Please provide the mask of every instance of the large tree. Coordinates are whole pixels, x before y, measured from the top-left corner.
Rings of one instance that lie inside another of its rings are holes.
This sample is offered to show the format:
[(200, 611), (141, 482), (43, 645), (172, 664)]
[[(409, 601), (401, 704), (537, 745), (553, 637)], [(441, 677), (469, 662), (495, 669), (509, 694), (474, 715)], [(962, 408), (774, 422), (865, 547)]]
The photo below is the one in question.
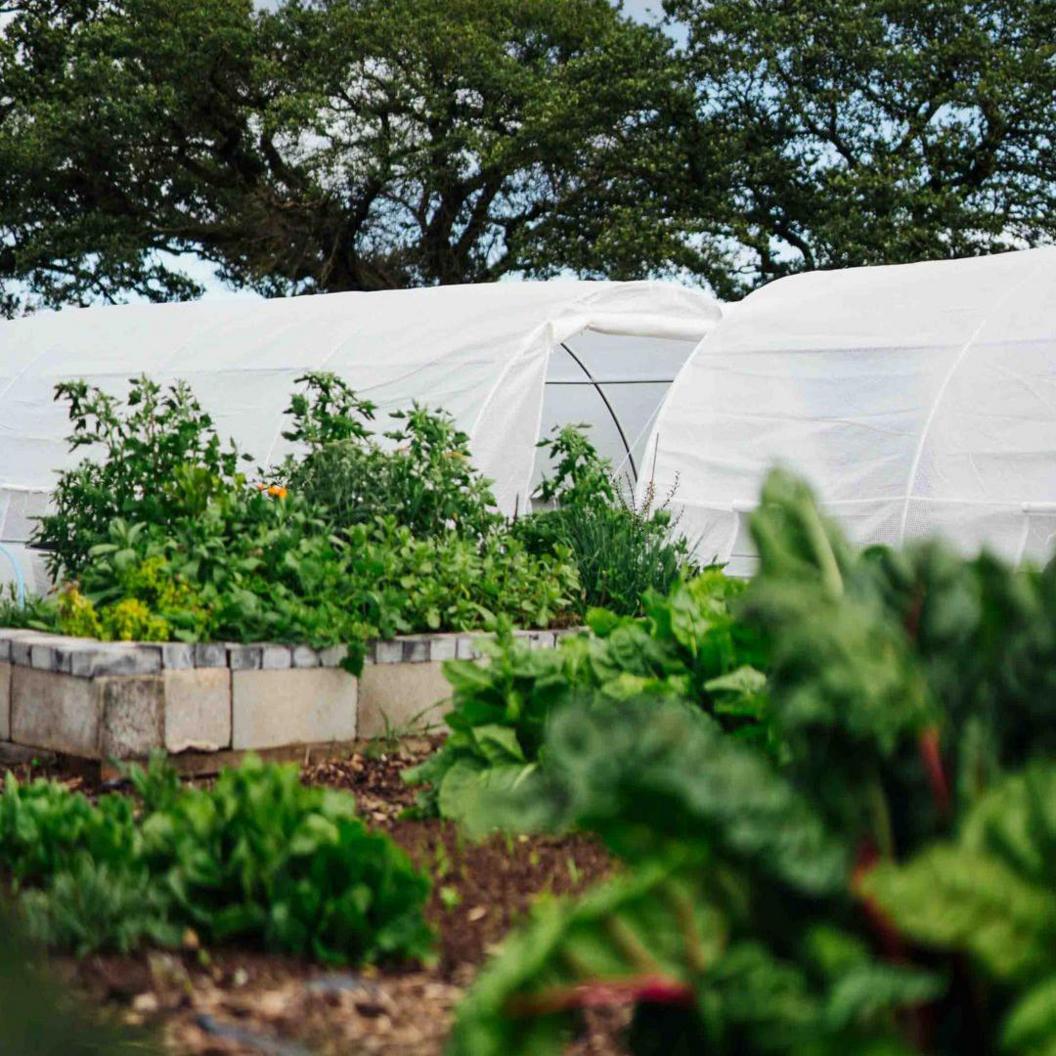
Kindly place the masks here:
[[(898, 262), (974, 254), (1051, 241), (1056, 233), (1056, 2), (1052, 0), (665, 0), (666, 11), (686, 28), (686, 62), (699, 104), (685, 122), (684, 209), (710, 252), (726, 247), (723, 260), (702, 260), (696, 268), (727, 295), (787, 273), (822, 267)], [(727, 182), (717, 199), (711, 173), (693, 174), (694, 146), (706, 138), (722, 144)]]
[(15, 15), (0, 31), (0, 298), (8, 315), (27, 307), (143, 295), (159, 300), (193, 295), (197, 290), (168, 254), (192, 252), (214, 263), (231, 282), (274, 294), (495, 280), (508, 273), (547, 275), (566, 269), (589, 275), (638, 276), (688, 261), (679, 223), (655, 188), (657, 170), (684, 92), (667, 41), (657, 30), (627, 20), (606, 0), (289, 0), (272, 11), (255, 11), (250, 0), (13, 0), (4, 6)]

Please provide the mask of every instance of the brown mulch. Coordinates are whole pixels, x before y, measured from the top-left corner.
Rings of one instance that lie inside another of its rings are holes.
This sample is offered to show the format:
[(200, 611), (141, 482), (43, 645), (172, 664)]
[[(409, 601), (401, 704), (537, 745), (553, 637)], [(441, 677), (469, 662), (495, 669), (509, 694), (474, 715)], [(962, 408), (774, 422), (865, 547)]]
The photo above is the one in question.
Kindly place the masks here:
[[(56, 967), (94, 1004), (124, 1022), (143, 1026), (162, 1037), (165, 1051), (192, 1056), (227, 1056), (264, 1053), (273, 1056), (326, 1056), (362, 1053), (374, 1056), (440, 1056), (458, 1002), (483, 963), (537, 898), (579, 892), (606, 875), (613, 866), (604, 849), (588, 838), (497, 837), (480, 844), (470, 843), (448, 822), (403, 820), (398, 816), (413, 803), (417, 791), (403, 783), (400, 772), (424, 758), (439, 742), (425, 738), (399, 746), (383, 745), (341, 760), (301, 768), (305, 782), (348, 790), (356, 796), (361, 816), (374, 828), (389, 833), (434, 882), (426, 916), (438, 935), (436, 965), (411, 965), (362, 970), (332, 969), (289, 958), (242, 951), (199, 951), (57, 960)], [(592, 1014), (569, 1052), (575, 1056), (620, 1056), (619, 1032), (625, 1013)], [(70, 783), (91, 795), (97, 790), (69, 776)]]

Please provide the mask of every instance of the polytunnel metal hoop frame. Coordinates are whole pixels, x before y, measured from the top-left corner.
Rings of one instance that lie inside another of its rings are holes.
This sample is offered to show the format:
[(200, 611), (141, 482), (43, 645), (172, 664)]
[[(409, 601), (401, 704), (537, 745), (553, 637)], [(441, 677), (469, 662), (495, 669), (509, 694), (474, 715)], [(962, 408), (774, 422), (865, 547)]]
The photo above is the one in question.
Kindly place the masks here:
[(584, 373), (589, 381), (581, 384), (588, 384), (592, 385), (603, 402), (616, 428), (630, 465), (635, 484), (638, 482), (638, 473), (628, 441), (618, 417), (603, 390), (600, 383), (594, 377), (586, 365), (575, 353), (566, 342), (562, 341), (560, 345)]

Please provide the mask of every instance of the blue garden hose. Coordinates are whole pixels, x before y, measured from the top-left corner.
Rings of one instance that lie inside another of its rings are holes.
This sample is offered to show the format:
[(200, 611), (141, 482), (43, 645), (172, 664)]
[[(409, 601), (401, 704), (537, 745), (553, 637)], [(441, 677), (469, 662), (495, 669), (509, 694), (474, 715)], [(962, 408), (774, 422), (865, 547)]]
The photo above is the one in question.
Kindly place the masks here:
[(7, 557), (10, 562), (15, 574), (17, 600), (20, 607), (24, 609), (26, 602), (26, 586), (25, 579), (20, 564), (14, 555), (4, 544), (0, 543), (0, 553)]

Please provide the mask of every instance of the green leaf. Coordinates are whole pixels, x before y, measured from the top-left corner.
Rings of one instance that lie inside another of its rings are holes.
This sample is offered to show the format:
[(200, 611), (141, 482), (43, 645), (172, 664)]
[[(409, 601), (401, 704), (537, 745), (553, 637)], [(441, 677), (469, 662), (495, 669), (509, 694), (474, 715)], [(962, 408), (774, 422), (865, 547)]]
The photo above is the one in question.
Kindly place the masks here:
[(916, 941), (927, 945), (965, 950), (973, 954), (994, 977), (1011, 982), (1056, 968), (1056, 892), (1027, 883), (996, 858), (967, 848), (941, 844), (930, 847), (905, 866), (880, 865), (864, 879), (864, 890), (875, 899), (900, 929)]
[(1056, 974), (1046, 978), (1029, 989), (1019, 997), (1006, 1017), (1002, 1030), (1001, 1041), (1004, 1050), (1017, 1056), (1053, 1056), (1056, 1052)]

